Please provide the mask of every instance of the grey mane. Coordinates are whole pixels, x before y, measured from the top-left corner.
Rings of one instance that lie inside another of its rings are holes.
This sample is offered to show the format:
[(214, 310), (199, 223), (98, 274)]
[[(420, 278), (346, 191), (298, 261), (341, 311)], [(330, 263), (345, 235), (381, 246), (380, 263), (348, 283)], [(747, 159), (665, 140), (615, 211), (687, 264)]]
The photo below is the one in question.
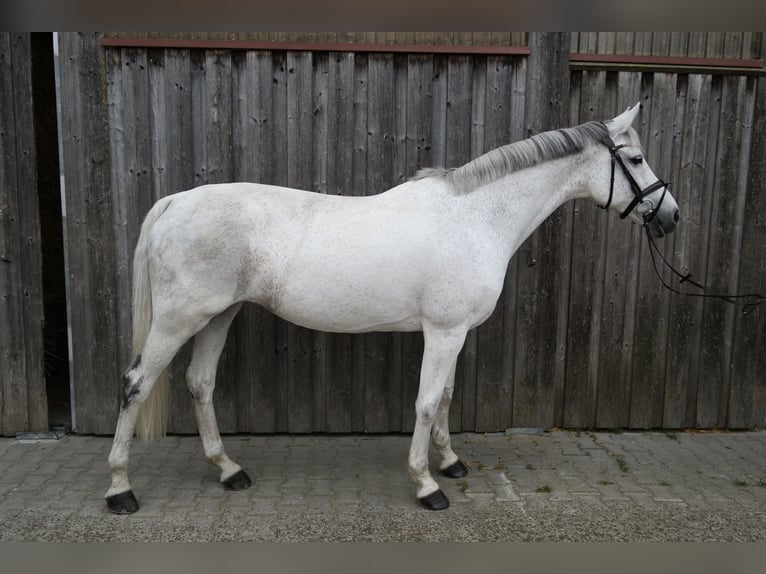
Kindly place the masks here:
[(577, 153), (591, 145), (603, 142), (608, 136), (608, 129), (603, 122), (589, 122), (579, 126), (540, 133), (530, 138), (495, 149), (458, 168), (427, 168), (419, 170), (410, 180), (418, 180), (431, 177), (443, 178), (450, 182), (457, 191), (465, 193), (494, 181), (511, 172), (533, 166), (542, 162), (563, 157)]

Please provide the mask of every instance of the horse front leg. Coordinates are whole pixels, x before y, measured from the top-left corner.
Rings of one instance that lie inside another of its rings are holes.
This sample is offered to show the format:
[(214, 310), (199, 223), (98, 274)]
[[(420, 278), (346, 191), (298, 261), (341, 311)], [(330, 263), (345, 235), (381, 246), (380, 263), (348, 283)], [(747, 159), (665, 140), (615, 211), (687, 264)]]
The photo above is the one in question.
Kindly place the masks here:
[(464, 330), (437, 330), (425, 329), (424, 334), (424, 350), (418, 395), (416, 401), (416, 421), (409, 455), (408, 468), (410, 474), (417, 484), (417, 499), (427, 508), (435, 510), (447, 509), (449, 501), (429, 472), (428, 463), (428, 452), (430, 439), (434, 423), (450, 378), (454, 371), (457, 356), (464, 342), (466, 333)]
[(431, 434), (431, 441), (440, 458), (439, 468), (442, 475), (451, 478), (459, 478), (467, 475), (467, 468), (452, 449), (449, 428), (449, 410), (453, 394), (455, 382), (455, 373), (457, 361), (457, 356), (451, 369), (438, 409)]
[(236, 304), (211, 320), (208, 325), (195, 336), (193, 345), (192, 358), (186, 373), (186, 382), (193, 399), (195, 416), (206, 459), (210, 463), (220, 467), (220, 481), (226, 490), (241, 490), (251, 486), (251, 480), (245, 471), (228, 457), (225, 452), (218, 428), (214, 409), (213, 398), (217, 365), (226, 340), (228, 329), (242, 304)]

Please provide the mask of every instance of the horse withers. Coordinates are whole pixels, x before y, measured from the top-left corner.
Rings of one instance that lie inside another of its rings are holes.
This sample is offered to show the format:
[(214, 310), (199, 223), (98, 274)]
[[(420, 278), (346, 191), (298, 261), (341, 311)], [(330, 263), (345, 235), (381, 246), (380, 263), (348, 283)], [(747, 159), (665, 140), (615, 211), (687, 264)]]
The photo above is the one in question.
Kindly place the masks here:
[(326, 332), (423, 331), (424, 349), (408, 469), (417, 486), (416, 498), (429, 509), (446, 509), (450, 503), (428, 470), (429, 442), (438, 454), (441, 474), (460, 478), (468, 471), (451, 447), (448, 420), (457, 358), (468, 331), (486, 321), (497, 304), (511, 256), (528, 236), (560, 205), (575, 198), (588, 198), (645, 227), (655, 237), (673, 231), (679, 210), (665, 183), (657, 178), (645, 161), (636, 131), (631, 126), (640, 110), (638, 104), (613, 119), (547, 132), (495, 149), (457, 169), (423, 169), (411, 180), (380, 194), (364, 197), (334, 196), (260, 184), (242, 183), (207, 185), (159, 199), (146, 216), (135, 251), (133, 275), (133, 362), (123, 376), (121, 409), (109, 461), (112, 483), (106, 495), (109, 511), (131, 514), (139, 508), (127, 476), (129, 447), (138, 423), (138, 434), (149, 439), (164, 433), (164, 372), (181, 346), (193, 336), (193, 351), (186, 377), (206, 458), (218, 466), (224, 488), (239, 490), (252, 484), (244, 470), (225, 454), (212, 404), (216, 368), (230, 324), (244, 302), (254, 302), (292, 323)]

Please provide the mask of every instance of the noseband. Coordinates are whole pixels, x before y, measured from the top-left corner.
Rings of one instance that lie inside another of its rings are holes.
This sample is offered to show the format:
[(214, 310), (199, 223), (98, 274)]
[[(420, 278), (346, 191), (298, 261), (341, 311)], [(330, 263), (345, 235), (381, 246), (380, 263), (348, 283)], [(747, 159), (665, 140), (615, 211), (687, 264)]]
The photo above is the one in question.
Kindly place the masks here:
[(608, 135), (602, 140), (609, 150), (611, 155), (611, 173), (609, 197), (607, 203), (601, 209), (608, 209), (611, 204), (614, 190), (615, 172), (615, 164), (619, 164), (631, 187), (634, 194), (634, 198), (624, 211), (618, 216), (622, 219), (626, 218), (637, 205), (643, 202), (644, 198), (660, 188), (664, 188), (658, 204), (642, 215), (645, 225), (652, 221), (659, 209), (663, 201), (668, 188), (668, 184), (660, 179), (643, 189), (639, 185), (628, 169), (618, 151), (626, 145), (615, 145), (612, 139)]

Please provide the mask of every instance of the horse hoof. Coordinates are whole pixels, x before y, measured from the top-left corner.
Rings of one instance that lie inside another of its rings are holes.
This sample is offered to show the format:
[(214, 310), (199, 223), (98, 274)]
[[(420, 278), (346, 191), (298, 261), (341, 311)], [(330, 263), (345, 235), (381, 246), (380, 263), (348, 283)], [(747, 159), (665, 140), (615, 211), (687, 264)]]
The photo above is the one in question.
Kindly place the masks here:
[(467, 467), (459, 460), (446, 468), (441, 470), (441, 473), (445, 476), (451, 478), (460, 478), (466, 475), (468, 471)]
[(443, 510), (449, 508), (449, 501), (445, 494), (440, 489), (428, 495), (418, 499), (421, 504), (426, 508), (430, 510)]
[(235, 491), (246, 489), (251, 486), (252, 482), (247, 473), (241, 470), (222, 482), (223, 485), (226, 490)]
[(112, 496), (106, 497), (106, 501), (109, 511), (115, 514), (131, 514), (138, 510), (139, 506), (136, 498), (131, 490), (126, 491)]

